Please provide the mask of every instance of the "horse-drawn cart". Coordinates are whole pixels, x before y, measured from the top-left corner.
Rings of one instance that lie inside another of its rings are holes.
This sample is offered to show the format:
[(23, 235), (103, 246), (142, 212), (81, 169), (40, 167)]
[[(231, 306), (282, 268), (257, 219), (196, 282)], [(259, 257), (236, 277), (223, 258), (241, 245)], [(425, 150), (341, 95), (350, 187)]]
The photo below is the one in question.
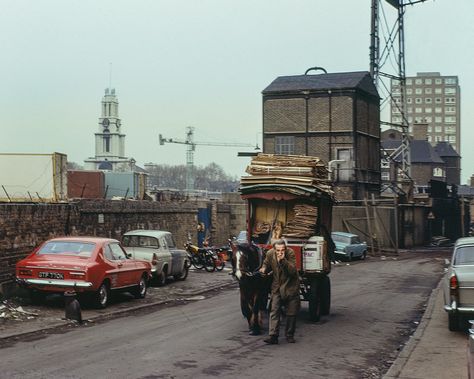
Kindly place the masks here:
[(332, 247), (331, 233), (331, 224), (333, 197), (331, 188), (328, 184), (326, 166), (316, 157), (258, 154), (246, 171), (252, 175), (241, 178), (240, 194), (247, 202), (247, 234), (250, 242), (255, 243), (264, 250), (271, 249), (273, 241), (282, 238), (286, 240), (288, 247), (294, 250), (301, 280), (301, 299), (310, 302), (308, 307), (311, 320), (318, 321), (321, 315), (329, 315), (331, 299), (329, 274), (331, 269), (330, 251)]

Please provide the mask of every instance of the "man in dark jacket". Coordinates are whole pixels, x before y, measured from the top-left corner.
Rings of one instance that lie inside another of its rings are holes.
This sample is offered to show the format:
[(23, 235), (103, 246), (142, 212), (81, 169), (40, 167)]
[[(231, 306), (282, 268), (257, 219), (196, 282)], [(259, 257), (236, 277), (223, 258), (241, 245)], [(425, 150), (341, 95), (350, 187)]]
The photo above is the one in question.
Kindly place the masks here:
[(286, 242), (281, 239), (274, 242), (272, 249), (268, 251), (260, 271), (262, 273), (266, 273), (272, 271), (273, 277), (271, 292), (271, 306), (269, 324), (269, 337), (263, 341), (269, 344), (278, 344), (281, 310), (282, 306), (286, 306), (286, 323), (285, 332), (288, 343), (295, 343), (294, 335), (296, 324), (296, 316), (300, 307), (300, 297), (299, 292), (300, 288), (298, 271), (296, 265), (296, 259), (294, 251), (286, 246)]

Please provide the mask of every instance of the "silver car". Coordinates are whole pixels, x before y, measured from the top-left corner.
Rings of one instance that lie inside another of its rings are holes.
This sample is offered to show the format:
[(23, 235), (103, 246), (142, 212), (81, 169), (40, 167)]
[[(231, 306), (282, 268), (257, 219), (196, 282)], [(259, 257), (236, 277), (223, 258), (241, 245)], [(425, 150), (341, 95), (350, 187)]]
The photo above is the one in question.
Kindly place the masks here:
[(465, 237), (457, 240), (454, 246), (453, 254), (447, 274), (444, 279), (443, 287), (444, 299), (444, 308), (448, 313), (448, 324), (449, 330), (454, 331), (467, 327), (467, 320), (474, 317), (474, 237)]

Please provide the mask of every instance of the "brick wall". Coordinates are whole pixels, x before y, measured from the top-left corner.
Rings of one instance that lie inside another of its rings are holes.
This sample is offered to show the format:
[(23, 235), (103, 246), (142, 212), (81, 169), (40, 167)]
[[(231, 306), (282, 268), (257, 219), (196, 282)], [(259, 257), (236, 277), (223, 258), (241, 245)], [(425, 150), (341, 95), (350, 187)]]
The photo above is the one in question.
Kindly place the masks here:
[[(128, 201), (84, 200), (76, 203), (62, 204), (0, 204), (0, 283), (11, 280), (16, 262), (25, 256), (41, 243), (49, 238), (66, 235), (87, 235), (100, 236), (121, 239), (124, 232), (135, 229), (157, 229), (168, 230), (174, 234), (178, 246), (184, 245), (189, 233), (195, 242), (197, 238), (197, 216), (198, 202), (164, 202)], [(215, 244), (224, 244), (231, 233), (230, 229), (231, 221), (231, 206), (224, 204), (217, 204), (217, 220), (216, 235), (212, 237)]]

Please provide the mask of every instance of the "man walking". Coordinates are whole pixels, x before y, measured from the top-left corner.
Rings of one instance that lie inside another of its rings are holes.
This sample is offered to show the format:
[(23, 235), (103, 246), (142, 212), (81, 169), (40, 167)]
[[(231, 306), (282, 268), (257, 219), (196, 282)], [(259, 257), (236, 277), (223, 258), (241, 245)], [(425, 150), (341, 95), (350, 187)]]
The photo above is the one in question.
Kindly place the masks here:
[(269, 337), (263, 340), (267, 344), (278, 344), (281, 310), (282, 306), (286, 306), (286, 322), (285, 333), (287, 341), (291, 344), (295, 342), (294, 336), (296, 324), (296, 316), (300, 306), (300, 299), (299, 292), (300, 288), (298, 271), (296, 265), (296, 259), (294, 251), (286, 246), (285, 240), (281, 239), (274, 242), (272, 249), (268, 251), (260, 271), (262, 273), (273, 271), (273, 280), (271, 290), (271, 306), (269, 324)]

